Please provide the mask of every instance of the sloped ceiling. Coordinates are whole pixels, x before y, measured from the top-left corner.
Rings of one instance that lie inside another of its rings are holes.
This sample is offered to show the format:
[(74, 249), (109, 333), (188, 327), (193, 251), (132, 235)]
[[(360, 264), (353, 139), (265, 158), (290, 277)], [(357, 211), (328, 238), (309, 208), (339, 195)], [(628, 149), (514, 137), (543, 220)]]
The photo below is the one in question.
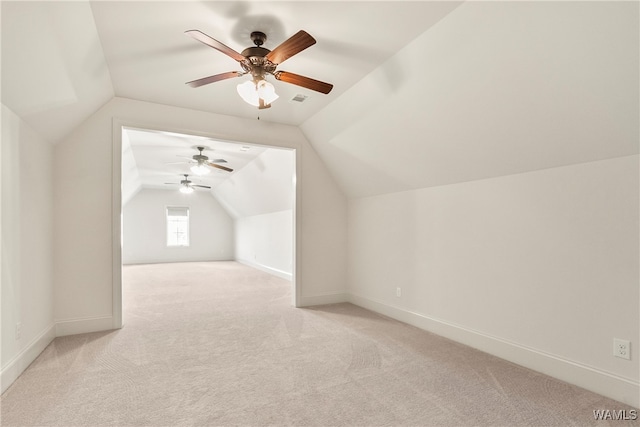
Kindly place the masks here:
[(114, 96), (112, 84), (89, 2), (21, 2), (1, 1), (1, 17), (2, 103), (17, 114), (46, 140), (53, 142), (58, 141)]
[[(272, 48), (300, 29), (308, 30), (319, 42), (282, 65), (283, 69), (334, 83), (334, 91), (325, 96), (276, 81), (281, 98), (271, 108), (260, 113), (260, 120), (299, 125), (348, 197), (359, 197), (478, 179), (638, 153), (638, 93), (638, 2), (323, 2), (2, 2), (2, 102), (44, 136), (55, 143), (113, 95), (216, 113), (255, 118), (258, 110), (243, 103), (235, 92), (235, 81), (220, 82), (193, 90), (183, 84), (188, 80), (236, 69), (236, 63), (228, 57), (183, 35), (184, 30), (200, 29), (239, 51), (248, 45), (248, 33), (259, 28), (270, 36), (266, 47)], [(309, 94), (309, 101), (298, 105), (287, 100), (297, 93)]]
[[(214, 2), (189, 1), (175, 2), (135, 2), (97, 1), (91, 3), (97, 29), (109, 68), (116, 96), (241, 117), (252, 118), (292, 125), (299, 125), (329, 103), (385, 60), (456, 7), (459, 3), (408, 2), (396, 5), (392, 2), (322, 2), (288, 1)], [(230, 79), (194, 89), (186, 86), (185, 82), (228, 71), (242, 71), (238, 63), (229, 57), (184, 35), (185, 30), (200, 30), (239, 52), (253, 44), (250, 38), (251, 31), (263, 31), (267, 36), (264, 48), (272, 49), (301, 29), (311, 34), (318, 43), (282, 63), (278, 68), (334, 84), (334, 89), (328, 96), (273, 79), (268, 76), (280, 97), (270, 109), (260, 111), (241, 100), (236, 91), (236, 85), (250, 77)], [(298, 93), (309, 97), (303, 104), (290, 101)]]
[[(20, 116), (46, 139), (55, 143), (114, 96), (170, 105), (197, 110), (287, 124), (299, 125), (328, 104), (410, 41), (455, 9), (461, 2), (401, 2), (211, 1), (2, 1), (2, 102)], [(185, 82), (228, 71), (241, 71), (239, 64), (227, 56), (186, 36), (184, 32), (193, 29), (201, 30), (238, 51), (252, 45), (250, 33), (257, 30), (267, 33), (266, 48), (272, 49), (301, 29), (308, 31), (318, 42), (277, 68), (335, 84), (333, 91), (326, 96), (288, 83), (273, 81), (280, 98), (271, 109), (260, 111), (242, 101), (236, 92), (236, 85), (248, 78), (222, 81), (195, 89), (188, 87)], [(308, 96), (303, 103), (290, 101), (298, 94)]]
[(480, 179), (638, 153), (639, 127), (639, 31), (637, 2), (468, 2), (458, 8), (344, 93), (326, 108), (300, 126), (348, 196), (359, 197)]
[(264, 151), (244, 168), (216, 187), (211, 191), (233, 218), (240, 218), (293, 209), (294, 197), (295, 155), (292, 150), (270, 148)]

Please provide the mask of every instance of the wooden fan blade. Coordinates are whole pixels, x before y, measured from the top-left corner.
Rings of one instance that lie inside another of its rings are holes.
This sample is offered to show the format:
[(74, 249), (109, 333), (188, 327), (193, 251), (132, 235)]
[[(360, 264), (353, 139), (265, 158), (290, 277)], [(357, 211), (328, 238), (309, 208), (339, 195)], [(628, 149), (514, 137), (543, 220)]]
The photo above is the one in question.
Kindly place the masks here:
[(328, 94), (332, 89), (334, 85), (327, 83), (292, 73), (284, 71), (278, 71), (274, 73), (275, 78), (278, 80), (296, 85), (320, 92), (324, 94)]
[(279, 45), (266, 55), (266, 59), (275, 64), (280, 64), (292, 56), (302, 51), (316, 43), (315, 39), (305, 31), (301, 30)]
[(209, 162), (214, 163), (226, 163), (228, 162), (224, 159), (212, 159), (214, 160), (209, 160)]
[(192, 183), (191, 187), (195, 187), (206, 188), (210, 189), (211, 188), (210, 186), (198, 185), (193, 185)]
[(228, 72), (214, 75), (185, 83), (194, 88), (198, 87), (215, 82), (235, 77), (239, 77), (243, 75), (243, 74), (237, 71)]
[(233, 170), (233, 169), (223, 166), (215, 164), (216, 163), (206, 162), (207, 165), (212, 167), (216, 168), (230, 172), (234, 171)]
[(198, 30), (189, 30), (184, 33), (200, 42), (213, 48), (227, 55), (235, 60), (241, 62), (246, 58), (231, 48), (218, 41), (207, 35)]

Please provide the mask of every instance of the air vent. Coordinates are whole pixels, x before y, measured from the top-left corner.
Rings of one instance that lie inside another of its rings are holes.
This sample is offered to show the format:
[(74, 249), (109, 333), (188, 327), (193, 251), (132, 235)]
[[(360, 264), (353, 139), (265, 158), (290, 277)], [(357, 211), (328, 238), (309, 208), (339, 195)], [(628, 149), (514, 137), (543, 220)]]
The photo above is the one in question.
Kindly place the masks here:
[(305, 101), (308, 97), (308, 96), (300, 94), (296, 94), (291, 100), (293, 102), (297, 102), (301, 103)]

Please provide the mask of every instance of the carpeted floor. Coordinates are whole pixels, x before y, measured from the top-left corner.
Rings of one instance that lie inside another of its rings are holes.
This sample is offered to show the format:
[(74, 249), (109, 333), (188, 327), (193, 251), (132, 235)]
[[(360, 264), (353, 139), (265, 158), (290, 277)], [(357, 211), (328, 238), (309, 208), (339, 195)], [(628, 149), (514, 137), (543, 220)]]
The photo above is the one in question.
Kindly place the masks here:
[(234, 425), (357, 426), (538, 426), (639, 425), (630, 421), (594, 421), (594, 409), (631, 409), (622, 404), (349, 304), (339, 304), (306, 309), (291, 307), (291, 283), (234, 262), (130, 265), (124, 269), (125, 326), (122, 330), (57, 338), (7, 391), (1, 399), (2, 426), (176, 426), (191, 425), (230, 426)]

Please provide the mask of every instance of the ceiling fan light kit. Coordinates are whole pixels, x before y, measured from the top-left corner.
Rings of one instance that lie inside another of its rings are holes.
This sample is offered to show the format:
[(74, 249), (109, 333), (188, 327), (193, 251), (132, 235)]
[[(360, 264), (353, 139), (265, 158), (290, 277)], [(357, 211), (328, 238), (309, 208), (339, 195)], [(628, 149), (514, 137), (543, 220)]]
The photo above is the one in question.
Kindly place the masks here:
[[(198, 185), (192, 184), (192, 181), (188, 179), (188, 174), (184, 174), (184, 179), (180, 181), (179, 185), (180, 185), (179, 191), (184, 194), (190, 194), (194, 192), (194, 188), (196, 187), (210, 189), (212, 188), (210, 186)], [(169, 185), (173, 185), (176, 183), (164, 183)]]
[(243, 100), (249, 104), (257, 107), (261, 109), (269, 108), (271, 103), (280, 97), (275, 93), (275, 89), (273, 85), (265, 80), (260, 80), (256, 83), (255, 81), (246, 81), (243, 83), (237, 85), (237, 91)]
[[(199, 153), (192, 156), (189, 161), (183, 163), (190, 163), (193, 165), (189, 168), (193, 173), (201, 176), (210, 173), (210, 168), (216, 168), (228, 172), (233, 172), (233, 169), (216, 163), (228, 163), (224, 158), (209, 160), (209, 157), (203, 154), (204, 146), (197, 146)], [(188, 178), (188, 174), (183, 174), (184, 179), (179, 182), (180, 186), (179, 191), (185, 194), (189, 194), (193, 192), (195, 187), (211, 189), (211, 186), (195, 185)], [(171, 185), (176, 183), (164, 183)]]
[(202, 176), (207, 174), (210, 172), (208, 167), (201, 163), (200, 163), (193, 165), (190, 169), (194, 174)]
[(194, 191), (193, 188), (185, 184), (186, 185), (181, 185), (180, 189), (179, 191), (184, 194), (189, 194), (193, 192)]
[(287, 59), (315, 44), (316, 40), (306, 32), (301, 30), (272, 50), (267, 49), (262, 47), (267, 38), (265, 33), (257, 31), (251, 33), (251, 39), (256, 46), (246, 48), (240, 54), (224, 44), (197, 30), (188, 30), (185, 34), (225, 54), (238, 62), (243, 70), (223, 73), (195, 80), (187, 83), (191, 87), (198, 87), (218, 81), (250, 74), (252, 79), (237, 85), (237, 92), (245, 102), (260, 109), (270, 108), (272, 102), (278, 99), (274, 86), (265, 79), (266, 74), (272, 74), (276, 80), (282, 81), (326, 94), (332, 90), (334, 85), (310, 78), (285, 71), (276, 71), (276, 67)]

